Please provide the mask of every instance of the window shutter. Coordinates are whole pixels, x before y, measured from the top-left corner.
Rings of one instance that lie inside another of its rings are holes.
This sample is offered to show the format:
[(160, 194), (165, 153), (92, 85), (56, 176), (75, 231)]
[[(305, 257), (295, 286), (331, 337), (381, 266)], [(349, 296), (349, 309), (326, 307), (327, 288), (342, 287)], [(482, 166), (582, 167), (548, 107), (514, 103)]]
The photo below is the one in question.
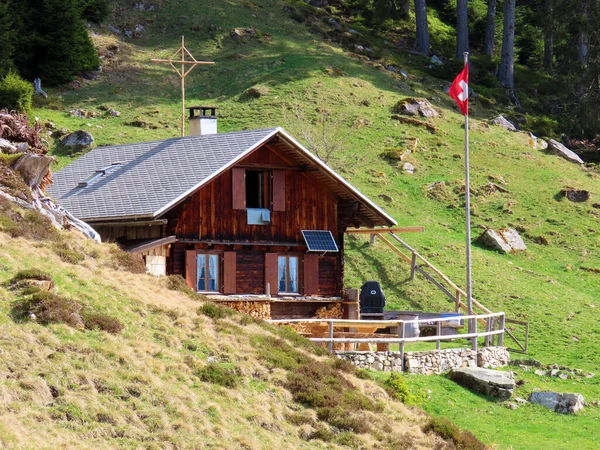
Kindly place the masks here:
[(246, 172), (244, 168), (237, 168), (235, 166), (232, 170), (232, 208), (235, 210), (242, 210), (246, 209), (246, 191), (245, 172)]
[(278, 253), (265, 253), (265, 293), (266, 291), (266, 284), (269, 283), (270, 285), (270, 295), (278, 295)]
[(223, 275), (224, 284), (223, 291), (224, 294), (236, 294), (236, 252), (224, 252)]
[(285, 186), (285, 170), (273, 170), (272, 174), (273, 176), (273, 184), (272, 182), (273, 190), (272, 198), (273, 204), (273, 211), (285, 211), (285, 201), (286, 197)]
[(319, 255), (312, 253), (308, 253), (304, 255), (304, 295), (319, 295)]
[(195, 291), (197, 290), (197, 254), (196, 250), (187, 250), (186, 255), (185, 276), (188, 287), (189, 287)]

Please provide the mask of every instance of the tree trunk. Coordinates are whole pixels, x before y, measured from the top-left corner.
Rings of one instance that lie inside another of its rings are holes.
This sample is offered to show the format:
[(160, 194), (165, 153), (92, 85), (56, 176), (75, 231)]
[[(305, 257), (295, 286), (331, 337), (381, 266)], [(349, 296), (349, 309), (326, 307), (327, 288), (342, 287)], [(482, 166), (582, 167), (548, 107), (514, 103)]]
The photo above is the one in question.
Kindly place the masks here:
[(483, 52), (484, 55), (493, 55), (494, 51), (495, 43), (495, 20), (496, 12), (497, 0), (488, 0), (487, 16)]
[(545, 18), (544, 31), (544, 57), (543, 61), (545, 70), (549, 73), (553, 73), (554, 45), (554, 9), (553, 0), (545, 0), (544, 9)]
[(430, 51), (429, 36), (427, 20), (426, 0), (414, 0), (416, 21), (416, 36), (415, 47), (418, 52), (428, 56)]
[(503, 40), (500, 66), (498, 76), (500, 83), (512, 88), (514, 87), (514, 51), (515, 29), (515, 18), (516, 0), (505, 0), (504, 9), (504, 22)]
[(457, 59), (463, 59), (463, 53), (469, 51), (468, 17), (467, 0), (457, 0), (457, 51), (456, 55)]
[(590, 0), (584, 0), (581, 5), (581, 11), (582, 19), (580, 25), (580, 29), (579, 33), (577, 37), (577, 61), (582, 64), (586, 68), (589, 61), (589, 48), (590, 44), (589, 25), (589, 20)]
[(400, 9), (400, 13), (402, 18), (407, 18), (409, 17), (410, 9), (410, 0), (401, 0)]

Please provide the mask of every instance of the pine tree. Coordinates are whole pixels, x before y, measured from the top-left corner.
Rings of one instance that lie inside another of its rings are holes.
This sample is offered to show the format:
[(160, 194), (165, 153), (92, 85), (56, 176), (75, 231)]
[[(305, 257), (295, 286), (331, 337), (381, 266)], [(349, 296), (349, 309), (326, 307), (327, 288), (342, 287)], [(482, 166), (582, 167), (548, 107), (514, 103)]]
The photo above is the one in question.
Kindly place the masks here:
[(426, 0), (414, 0), (416, 23), (416, 38), (415, 47), (417, 51), (427, 56), (430, 50), (429, 36), (427, 18)]
[(515, 20), (516, 0), (505, 0), (504, 9), (504, 21), (503, 40), (500, 66), (498, 76), (499, 81), (506, 86), (512, 88), (514, 87), (514, 51), (515, 29)]

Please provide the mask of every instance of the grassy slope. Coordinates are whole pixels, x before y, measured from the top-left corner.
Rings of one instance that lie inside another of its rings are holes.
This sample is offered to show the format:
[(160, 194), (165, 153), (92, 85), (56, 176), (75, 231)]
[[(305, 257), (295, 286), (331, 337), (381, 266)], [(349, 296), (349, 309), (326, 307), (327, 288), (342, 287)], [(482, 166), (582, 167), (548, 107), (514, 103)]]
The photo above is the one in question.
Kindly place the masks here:
[[(364, 392), (384, 408), (376, 414), (365, 412), (364, 420), (373, 424), (372, 430), (356, 435), (347, 431), (327, 442), (306, 439), (318, 428), (315, 411), (293, 401), (291, 394), (283, 386), (289, 374), (265, 356), (265, 345), (278, 339), (275, 330), (237, 315), (213, 320), (196, 312), (202, 303), (164, 287), (164, 281), (148, 276), (132, 275), (114, 265), (110, 247), (72, 237), (61, 241), (85, 256), (79, 265), (64, 263), (56, 254), (52, 242), (14, 239), (0, 232), (0, 329), (0, 447), (20, 449), (71, 448), (195, 448), (261, 449), (284, 448), (346, 448), (350, 447), (382, 448), (395, 440), (419, 448), (430, 448), (441, 443), (437, 437), (423, 434), (420, 428), (425, 419), (423, 415), (387, 398), (387, 394), (377, 385), (340, 372), (336, 376), (349, 379), (355, 391)], [(122, 333), (115, 336), (102, 331), (80, 331), (61, 324), (48, 326), (11, 320), (11, 310), (15, 301), (15, 293), (6, 289), (4, 283), (18, 270), (36, 268), (52, 274), (59, 293), (121, 320), (126, 325)], [(239, 370), (238, 387), (228, 388), (202, 381), (199, 374), (211, 360), (221, 367)], [(304, 350), (290, 349), (289, 357), (292, 362), (298, 353), (330, 365), (333, 360), (311, 356)], [(393, 430), (386, 428), (385, 422), (395, 424)]]
[[(384, 192), (394, 199), (384, 207), (403, 225), (425, 225), (426, 233), (405, 238), (457, 282), (464, 285), (464, 238), (461, 199), (451, 191), (463, 178), (461, 118), (440, 88), (441, 81), (427, 75), (426, 61), (372, 38), (357, 24), (352, 25), (364, 34), (359, 41), (410, 73), (406, 82), (346, 53), (311, 30), (324, 25), (321, 19), (300, 26), (282, 8), (287, 2), (266, 0), (250, 2), (204, 2), (201, 9), (186, 1), (162, 1), (157, 11), (136, 13), (128, 5), (118, 12), (112, 24), (144, 23), (149, 33), (137, 41), (113, 37), (105, 30), (97, 30), (96, 42), (103, 48), (116, 42), (121, 49), (116, 58), (104, 63), (104, 75), (96, 82), (84, 82), (80, 90), (53, 91), (45, 106), (35, 110), (36, 115), (72, 129), (90, 126), (100, 145), (178, 136), (179, 84), (168, 68), (148, 63), (151, 57), (166, 57), (176, 50), (182, 32), (194, 56), (218, 62), (214, 67), (196, 69), (188, 79), (188, 104), (215, 104), (220, 107), (220, 130), (225, 131), (243, 128), (282, 126), (299, 136), (306, 125), (293, 120), (292, 105), (296, 103), (311, 118), (319, 105), (340, 120), (348, 155), (336, 159), (335, 166), (372, 199)], [(487, 227), (524, 226), (528, 252), (509, 256), (474, 247), (474, 295), (486, 306), (531, 323), (531, 357), (600, 372), (600, 357), (597, 353), (599, 276), (580, 267), (600, 268), (598, 210), (591, 206), (597, 195), (598, 176), (539, 150), (528, 148), (526, 135), (478, 124), (492, 114), (473, 100), (471, 142), (473, 187), (477, 189), (489, 181), (489, 176), (502, 176), (510, 193), (475, 196), (474, 231)], [(367, 247), (366, 240), (348, 241), (347, 286), (358, 287), (366, 279), (382, 279), (392, 307), (433, 310), (451, 308), (441, 294), (419, 279), (409, 284), (407, 268), (382, 246)], [(418, 127), (405, 126), (390, 119), (390, 108), (400, 97), (425, 96), (444, 113), (435, 123), (442, 131), (433, 135)], [(379, 156), (385, 147), (407, 147), (415, 136), (420, 139), (418, 150), (411, 158), (418, 171), (411, 177)], [(94, 110), (103, 104), (122, 111), (120, 118), (75, 119), (64, 112), (76, 107)], [(592, 191), (592, 201), (578, 205), (557, 198), (558, 191), (567, 185)], [(228, 37), (234, 27), (250, 27), (273, 36), (271, 40), (251, 38), (240, 43)], [(445, 181), (452, 195), (440, 202), (426, 196), (426, 186), (435, 181)], [(250, 101), (242, 93), (256, 83), (270, 87), (270, 95)], [(160, 128), (145, 130), (125, 125), (139, 115)], [(587, 388), (587, 398), (600, 398), (598, 386)], [(327, 69), (340, 69), (345, 76), (330, 77)], [(547, 238), (548, 246), (535, 243), (540, 236)], [(357, 119), (367, 119), (370, 125), (356, 126)], [(456, 416), (455, 409), (444, 409), (445, 414)], [(234, 54), (243, 54), (242, 60), (230, 58)], [(70, 160), (59, 156), (61, 165)]]

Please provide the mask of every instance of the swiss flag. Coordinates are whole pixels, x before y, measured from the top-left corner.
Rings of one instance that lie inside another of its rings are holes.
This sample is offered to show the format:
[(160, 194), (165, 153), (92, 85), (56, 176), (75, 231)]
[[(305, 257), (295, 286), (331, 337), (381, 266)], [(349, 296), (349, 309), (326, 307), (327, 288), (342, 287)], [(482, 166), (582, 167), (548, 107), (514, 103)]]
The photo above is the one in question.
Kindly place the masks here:
[(466, 64), (464, 68), (458, 75), (454, 80), (449, 90), (449, 94), (456, 102), (464, 115), (468, 115), (468, 97), (469, 93), (468, 80), (468, 64)]

